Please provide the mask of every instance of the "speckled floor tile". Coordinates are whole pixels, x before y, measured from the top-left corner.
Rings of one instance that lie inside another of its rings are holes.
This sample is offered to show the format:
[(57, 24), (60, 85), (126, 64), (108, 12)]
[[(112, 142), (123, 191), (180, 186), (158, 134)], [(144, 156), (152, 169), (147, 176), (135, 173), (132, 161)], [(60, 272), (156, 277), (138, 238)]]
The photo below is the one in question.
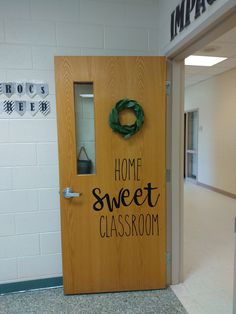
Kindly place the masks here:
[(145, 313), (150, 314), (185, 314), (187, 313), (172, 291), (171, 289), (147, 291), (96, 294), (84, 295), (64, 296), (62, 288), (51, 289), (25, 292), (11, 294), (0, 296), (0, 314), (49, 314), (53, 313), (62, 314), (109, 314), (114, 313), (137, 314), (141, 314)]

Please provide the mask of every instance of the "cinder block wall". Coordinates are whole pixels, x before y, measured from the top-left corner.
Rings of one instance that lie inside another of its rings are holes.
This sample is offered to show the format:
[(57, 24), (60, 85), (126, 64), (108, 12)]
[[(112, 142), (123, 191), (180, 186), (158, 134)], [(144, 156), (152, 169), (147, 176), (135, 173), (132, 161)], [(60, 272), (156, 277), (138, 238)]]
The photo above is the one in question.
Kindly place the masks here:
[[(0, 82), (11, 81), (40, 81), (49, 83), (50, 94), (47, 98), (51, 103), (51, 112), (46, 118), (39, 114), (33, 117), (27, 113), (22, 117), (15, 113), (9, 116), (5, 113), (0, 113), (0, 284), (27, 280), (60, 276), (61, 269), (59, 190), (55, 98), (54, 63), (52, 58), (56, 55), (156, 55), (158, 51), (157, 27), (158, 13), (157, 0), (6, 0), (0, 0)], [(0, 100), (6, 99), (1, 95)], [(11, 99), (17, 99), (13, 95)]]

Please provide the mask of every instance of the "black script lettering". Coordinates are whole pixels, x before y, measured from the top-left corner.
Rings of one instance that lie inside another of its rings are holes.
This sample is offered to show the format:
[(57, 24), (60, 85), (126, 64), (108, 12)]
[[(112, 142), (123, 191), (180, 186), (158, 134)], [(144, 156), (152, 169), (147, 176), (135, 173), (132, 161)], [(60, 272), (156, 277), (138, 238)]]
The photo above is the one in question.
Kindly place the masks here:
[(93, 208), (95, 211), (99, 211), (103, 209), (104, 205), (104, 204), (103, 200), (105, 199), (107, 203), (107, 206), (110, 212), (112, 212), (114, 207), (116, 208), (120, 208), (120, 207), (121, 197), (122, 199), (122, 203), (124, 203), (124, 201), (122, 197), (123, 195), (123, 187), (119, 192), (118, 199), (117, 201), (115, 197), (110, 198), (109, 194), (107, 193), (102, 197), (100, 197), (97, 193), (101, 194), (101, 190), (98, 188), (96, 188), (91, 191), (97, 200), (98, 201), (94, 203)]
[[(99, 211), (103, 209), (105, 204), (106, 204), (109, 211), (113, 212), (114, 208), (119, 209), (121, 205), (121, 204), (126, 207), (130, 206), (133, 203), (137, 205), (138, 206), (142, 205), (147, 201), (149, 207), (155, 207), (158, 202), (160, 195), (160, 193), (156, 194), (156, 198), (154, 195), (154, 191), (159, 189), (156, 187), (152, 187), (152, 183), (148, 183), (143, 189), (143, 190), (139, 188), (138, 189), (134, 191), (133, 196), (130, 196), (130, 191), (127, 189), (121, 188), (117, 197), (114, 196), (112, 197), (107, 193), (102, 196), (101, 195), (102, 193), (100, 188), (95, 188), (92, 190), (92, 194), (93, 194), (97, 201), (93, 204), (93, 208), (95, 211)], [(144, 196), (142, 191), (147, 191)]]
[[(123, 187), (119, 192), (118, 200), (117, 201), (115, 197), (110, 198), (109, 194), (107, 192), (103, 198), (103, 199), (105, 198), (106, 199), (108, 208), (110, 212), (112, 212), (114, 207), (116, 208), (120, 208), (120, 204), (122, 196), (123, 196)], [(123, 204), (123, 200), (122, 198), (122, 202)]]
[[(99, 195), (101, 192), (102, 191), (98, 188), (96, 188), (92, 190), (93, 195), (94, 195), (97, 200), (98, 201), (94, 203), (93, 208), (95, 211), (99, 211), (102, 210), (104, 205), (102, 199), (98, 196), (96, 191), (98, 191)], [(100, 207), (99, 207), (96, 205), (100, 205)]]
[[(205, 0), (196, 0), (195, 11), (195, 18), (196, 20), (199, 16), (200, 18), (201, 13), (203, 13), (207, 10), (206, 9)], [(202, 8), (202, 12), (201, 12), (201, 8)]]
[(135, 191), (134, 196), (134, 198), (133, 199), (135, 204), (139, 206), (143, 204), (145, 202), (145, 198), (143, 202), (139, 202), (138, 199), (139, 198), (141, 197), (143, 193), (141, 188), (139, 188)]
[(125, 198), (129, 197), (130, 195), (130, 191), (128, 189), (124, 189), (122, 192), (122, 196), (121, 201), (124, 206), (128, 206), (131, 205), (132, 201), (131, 199), (131, 201), (127, 203), (126, 201), (125, 203)]
[(157, 190), (159, 188), (152, 188), (151, 183), (149, 183), (148, 182), (147, 187), (143, 187), (145, 188), (143, 189), (148, 191), (148, 196), (147, 194), (148, 200), (148, 205), (151, 207), (155, 207), (159, 199), (160, 195), (159, 193), (158, 195), (155, 202), (153, 204), (152, 199), (152, 192), (153, 190)]

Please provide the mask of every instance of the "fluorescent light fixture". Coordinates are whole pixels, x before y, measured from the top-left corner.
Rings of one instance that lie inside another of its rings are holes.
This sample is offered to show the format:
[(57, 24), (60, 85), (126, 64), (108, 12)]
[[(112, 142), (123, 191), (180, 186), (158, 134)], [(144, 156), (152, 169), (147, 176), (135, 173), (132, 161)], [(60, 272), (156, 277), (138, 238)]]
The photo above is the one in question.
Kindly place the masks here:
[(81, 94), (79, 95), (83, 98), (92, 98), (95, 96), (92, 94)]
[(204, 56), (191, 55), (185, 59), (185, 65), (196, 66), (207, 66), (209, 67), (221, 62), (227, 59), (227, 58), (222, 57)]

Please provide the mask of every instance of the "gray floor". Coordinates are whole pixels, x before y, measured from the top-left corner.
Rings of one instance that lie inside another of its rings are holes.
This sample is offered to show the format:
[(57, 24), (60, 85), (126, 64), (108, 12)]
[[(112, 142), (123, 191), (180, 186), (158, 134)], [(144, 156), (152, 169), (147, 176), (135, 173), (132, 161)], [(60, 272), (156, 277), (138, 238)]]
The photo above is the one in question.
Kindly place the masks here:
[(44, 314), (55, 313), (59, 314), (64, 313), (73, 314), (82, 313), (86, 314), (93, 313), (101, 314), (99, 313), (130, 313), (140, 314), (147, 313), (170, 314), (187, 313), (182, 306), (171, 289), (150, 291), (129, 292), (121, 293), (113, 293), (86, 295), (64, 296), (62, 288), (51, 289), (17, 293), (0, 296), (0, 314), (26, 314), (30, 313), (35, 314)]

